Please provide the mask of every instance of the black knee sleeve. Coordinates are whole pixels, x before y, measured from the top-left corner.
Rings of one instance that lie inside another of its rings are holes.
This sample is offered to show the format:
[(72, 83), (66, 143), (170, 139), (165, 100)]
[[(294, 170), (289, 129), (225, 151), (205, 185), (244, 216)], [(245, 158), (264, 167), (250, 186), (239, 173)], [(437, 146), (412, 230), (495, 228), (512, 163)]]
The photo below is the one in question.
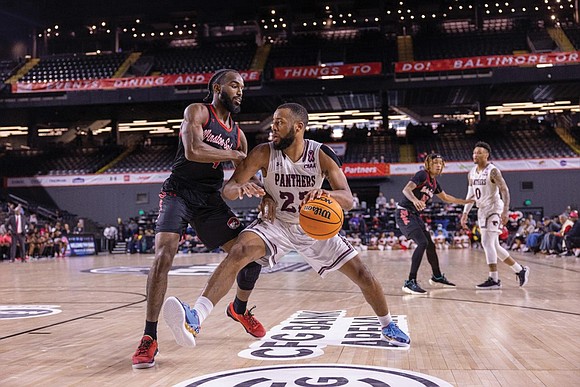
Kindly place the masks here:
[(248, 290), (248, 291), (253, 289), (255, 284), (259, 277), (261, 270), (261, 265), (255, 262), (251, 262), (243, 268), (240, 271), (237, 276), (237, 283), (239, 288), (243, 290)]

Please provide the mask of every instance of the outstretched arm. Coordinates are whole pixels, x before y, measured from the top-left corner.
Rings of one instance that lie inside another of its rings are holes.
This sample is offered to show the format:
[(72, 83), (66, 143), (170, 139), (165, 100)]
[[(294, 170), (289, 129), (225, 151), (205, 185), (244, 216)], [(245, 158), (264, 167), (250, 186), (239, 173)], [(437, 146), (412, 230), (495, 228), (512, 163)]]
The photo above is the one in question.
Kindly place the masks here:
[(203, 125), (207, 122), (209, 115), (207, 108), (202, 104), (191, 104), (184, 110), (184, 118), (181, 124), (180, 133), (185, 150), (185, 157), (190, 161), (205, 163), (219, 162), (231, 160), (235, 162), (245, 158), (247, 152), (233, 149), (221, 149), (215, 148), (207, 144), (203, 140)]
[(502, 223), (505, 225), (508, 221), (508, 216), (510, 201), (510, 195), (509, 190), (505, 181), (501, 173), (497, 168), (493, 168), (490, 174), (490, 179), (492, 183), (496, 184), (499, 190), (504, 206), (502, 214), (501, 213)]
[(476, 201), (472, 199), (462, 199), (458, 198), (446, 193), (446, 192), (442, 191), (442, 192), (436, 195), (442, 200), (449, 203), (460, 204), (465, 204), (463, 205), (472, 204)]
[[(471, 210), (472, 206), (473, 208), (474, 201), (471, 202), (466, 204), (465, 204), (462, 215), (460, 221), (460, 223), (463, 228), (467, 228), (467, 223), (468, 215)], [(468, 190), (466, 198), (466, 200), (472, 199), (474, 195), (473, 192), (473, 187), (469, 178), (469, 174), (467, 175), (468, 183)]]
[(222, 195), (229, 200), (242, 199), (244, 195), (250, 197), (254, 196), (259, 197), (265, 194), (264, 189), (251, 180), (259, 170), (267, 170), (269, 159), (269, 148), (268, 144), (261, 144), (253, 149), (248, 156), (237, 167), (232, 177), (226, 184), (223, 189)]

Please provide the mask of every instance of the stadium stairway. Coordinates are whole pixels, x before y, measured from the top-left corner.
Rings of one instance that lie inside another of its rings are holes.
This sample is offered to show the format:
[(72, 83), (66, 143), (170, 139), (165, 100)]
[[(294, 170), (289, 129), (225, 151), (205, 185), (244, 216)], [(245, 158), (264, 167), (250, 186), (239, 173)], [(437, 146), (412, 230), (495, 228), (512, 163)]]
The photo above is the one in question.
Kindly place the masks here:
[(127, 251), (127, 243), (124, 241), (117, 241), (112, 251), (112, 254), (125, 254)]
[(16, 83), (17, 81), (23, 77), (34, 67), (40, 62), (40, 58), (33, 58), (28, 61), (18, 70), (16, 74), (6, 80), (5, 83), (8, 84)]
[(571, 42), (565, 33), (561, 28), (550, 27), (546, 29), (548, 33), (556, 43), (560, 50), (564, 52), (571, 52), (576, 50)]
[(397, 48), (399, 61), (414, 61), (413, 48), (413, 41), (411, 36), (407, 35), (397, 36)]
[(403, 163), (415, 163), (417, 162), (417, 158), (416, 151), (414, 145), (408, 144), (401, 144), (399, 150), (400, 158), (400, 162)]
[(271, 44), (265, 44), (262, 46), (258, 47), (254, 56), (251, 63), (250, 70), (258, 70), (263, 71), (264, 68), (271, 50)]
[(141, 52), (132, 52), (127, 58), (119, 67), (116, 71), (112, 77), (113, 78), (120, 78), (124, 76), (129, 68), (140, 58), (141, 54)]

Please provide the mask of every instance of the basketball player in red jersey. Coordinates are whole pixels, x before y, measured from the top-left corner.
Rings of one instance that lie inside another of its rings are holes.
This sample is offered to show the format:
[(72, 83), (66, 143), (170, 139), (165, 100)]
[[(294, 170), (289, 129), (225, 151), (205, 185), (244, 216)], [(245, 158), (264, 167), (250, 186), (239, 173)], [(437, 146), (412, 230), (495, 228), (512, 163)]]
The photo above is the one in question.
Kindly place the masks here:
[[(324, 240), (316, 240), (305, 234), (299, 224), (299, 206), (310, 200), (327, 194), (345, 209), (353, 208), (352, 194), (337, 157), (331, 149), (321, 143), (303, 139), (308, 120), (308, 113), (304, 107), (295, 103), (287, 103), (278, 107), (273, 117), (273, 141), (256, 146), (246, 159), (239, 165), (230, 181), (224, 186), (223, 195), (232, 201), (249, 194), (263, 195), (250, 180), (259, 170), (264, 177), (264, 189), (275, 201), (275, 215), (259, 218), (242, 232), (226, 257), (215, 271), (193, 308), (174, 297), (168, 297), (163, 306), (164, 317), (178, 344), (191, 347), (195, 345), (195, 337), (199, 332), (199, 327), (212, 310), (214, 305), (229, 291), (239, 270), (253, 262), (273, 266), (286, 254), (292, 250), (299, 252), (313, 269), (322, 277), (332, 271), (340, 271), (359, 287), (381, 323), (381, 337), (394, 346), (409, 346), (410, 339), (391, 318), (382, 287), (348, 241), (340, 235)], [(328, 191), (321, 189), (324, 178), (328, 179), (332, 190)]]
[[(222, 199), (220, 191), (223, 184), (224, 174), (221, 162), (232, 160), (236, 166), (245, 158), (248, 150), (245, 135), (231, 117), (232, 113), (239, 113), (243, 95), (244, 81), (236, 70), (224, 69), (215, 73), (208, 83), (208, 97), (213, 96), (211, 104), (193, 103), (186, 108), (180, 131), (178, 149), (169, 178), (164, 182), (160, 195), (159, 214), (156, 223), (155, 248), (155, 258), (148, 276), (147, 285), (147, 309), (144, 335), (132, 358), (133, 368), (149, 368), (155, 365), (154, 358), (157, 352), (157, 322), (167, 288), (168, 277), (180, 238), (188, 223), (192, 225), (201, 241), (211, 250), (220, 247), (228, 252), (234, 241), (243, 228), (236, 216)], [(263, 337), (266, 332), (261, 323), (246, 309), (247, 301), (261, 270), (261, 265), (251, 262), (238, 273), (238, 290), (234, 302), (229, 304), (226, 313), (233, 319), (240, 322), (248, 333), (256, 337)], [(263, 194), (263, 190), (250, 181), (246, 194)]]

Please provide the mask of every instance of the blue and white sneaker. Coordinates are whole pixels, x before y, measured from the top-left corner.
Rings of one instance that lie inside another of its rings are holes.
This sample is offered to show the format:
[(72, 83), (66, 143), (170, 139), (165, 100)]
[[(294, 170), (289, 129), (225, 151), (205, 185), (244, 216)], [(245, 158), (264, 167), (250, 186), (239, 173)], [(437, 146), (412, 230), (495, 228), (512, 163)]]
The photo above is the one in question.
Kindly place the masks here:
[(410, 340), (409, 336), (405, 333), (397, 326), (395, 322), (391, 321), (388, 325), (382, 328), (382, 337), (390, 344), (395, 346), (406, 347), (410, 346)]
[(200, 328), (199, 318), (195, 309), (191, 309), (188, 304), (181, 302), (177, 297), (168, 297), (163, 305), (163, 313), (164, 319), (173, 334), (175, 341), (180, 345), (186, 347), (192, 347), (196, 346), (195, 337), (199, 334)]

